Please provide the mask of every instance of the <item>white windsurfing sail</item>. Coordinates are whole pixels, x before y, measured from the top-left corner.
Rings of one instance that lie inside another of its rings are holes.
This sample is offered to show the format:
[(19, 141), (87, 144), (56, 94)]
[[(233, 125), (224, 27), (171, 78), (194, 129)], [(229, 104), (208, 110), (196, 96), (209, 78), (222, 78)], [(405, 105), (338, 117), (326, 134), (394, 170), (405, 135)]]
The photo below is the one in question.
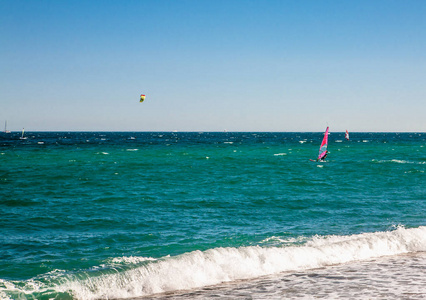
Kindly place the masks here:
[(27, 137), (24, 137), (24, 133), (25, 131), (23, 127), (21, 138), (20, 136), (20, 139), (27, 139)]

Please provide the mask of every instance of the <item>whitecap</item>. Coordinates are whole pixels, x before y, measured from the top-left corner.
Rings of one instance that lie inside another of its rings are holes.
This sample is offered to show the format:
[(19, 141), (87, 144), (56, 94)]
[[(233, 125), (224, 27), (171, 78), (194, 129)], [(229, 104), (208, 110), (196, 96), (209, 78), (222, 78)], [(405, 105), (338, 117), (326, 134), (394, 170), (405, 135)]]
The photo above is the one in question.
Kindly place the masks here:
[(24, 295), (30, 293), (41, 293), (54, 290), (59, 293), (69, 292), (77, 299), (110, 299), (135, 298), (160, 293), (192, 289), (221, 283), (254, 278), (286, 272), (295, 272), (346, 264), (352, 262), (365, 261), (385, 256), (421, 252), (426, 251), (426, 226), (408, 229), (397, 225), (395, 230), (389, 231), (358, 234), (343, 236), (316, 236), (295, 241), (272, 237), (268, 241), (274, 240), (283, 243), (279, 246), (267, 247), (258, 246), (215, 248), (203, 251), (198, 250), (171, 257), (167, 256), (157, 259), (149, 257), (121, 257), (109, 259), (105, 264), (87, 270), (75, 271), (71, 273), (59, 272), (55, 274), (45, 274), (16, 285), (14, 282), (0, 279), (0, 286), (14, 292), (20, 292)]
[[(107, 272), (103, 275), (92, 277), (86, 280), (81, 280), (76, 276), (74, 280), (61, 284), (61, 290), (72, 290), (77, 299), (124, 298), (140, 297), (152, 294), (191, 289), (220, 283), (253, 278), (285, 272), (312, 269), (381, 257), (388, 255), (394, 255), (412, 252), (426, 251), (426, 227), (406, 229), (400, 226), (396, 230), (385, 232), (365, 233), (356, 235), (340, 236), (316, 236), (308, 240), (301, 245), (292, 245), (281, 247), (266, 247), (254, 246), (234, 248), (216, 248), (203, 251), (194, 251), (177, 256), (154, 260), (143, 265), (123, 272), (113, 273)], [(132, 264), (145, 261), (146, 258), (130, 258), (118, 258), (117, 261)]]
[(129, 256), (124, 256), (122, 257), (118, 257), (110, 259), (109, 261), (113, 263), (130, 263), (135, 264), (148, 261), (156, 261), (157, 259), (151, 257), (147, 257)]

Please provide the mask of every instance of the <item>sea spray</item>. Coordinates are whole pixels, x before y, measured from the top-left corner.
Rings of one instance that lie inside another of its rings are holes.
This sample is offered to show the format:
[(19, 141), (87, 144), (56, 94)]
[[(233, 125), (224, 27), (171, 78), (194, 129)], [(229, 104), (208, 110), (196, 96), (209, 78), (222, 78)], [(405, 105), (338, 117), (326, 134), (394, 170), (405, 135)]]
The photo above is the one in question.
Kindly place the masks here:
[[(67, 294), (79, 299), (101, 299), (139, 297), (158, 293), (199, 288), (210, 285), (244, 279), (249, 279), (283, 272), (298, 271), (335, 265), (385, 256), (426, 251), (426, 227), (406, 229), (399, 226), (396, 230), (385, 232), (368, 233), (346, 236), (315, 236), (302, 245), (298, 245), (278, 247), (263, 247), (257, 246), (233, 248), (216, 248), (203, 251), (195, 251), (172, 257), (165, 257), (158, 260), (140, 257), (110, 259), (102, 267), (75, 274), (60, 272), (48, 274), (41, 278), (33, 279), (20, 283), (3, 282), (1, 291), (7, 295), (24, 296), (31, 299), (31, 295)], [(125, 268), (118, 268), (117, 263)]]
[(95, 299), (105, 297), (135, 297), (164, 292), (196, 288), (228, 281), (253, 278), (280, 272), (305, 270), (315, 268), (390, 255), (394, 255), (412, 252), (426, 251), (426, 227), (407, 229), (400, 227), (390, 232), (365, 233), (360, 235), (316, 237), (301, 246), (279, 247), (264, 248), (259, 246), (235, 248), (218, 248), (205, 251), (195, 251), (175, 257), (170, 257), (148, 265), (120, 273), (105, 275), (89, 279), (91, 284), (87, 285), (87, 281), (75, 283), (73, 293), (80, 299)]
[(196, 251), (154, 262), (146, 266), (120, 273), (91, 278), (89, 286), (96, 289), (87, 289), (86, 282), (80, 282), (81, 287), (73, 291), (78, 298), (93, 299), (105, 297), (133, 297), (171, 291), (196, 288), (228, 281), (253, 278), (280, 272), (305, 270), (315, 268), (390, 255), (394, 255), (411, 252), (426, 251), (426, 227), (407, 229), (401, 227), (390, 232), (365, 233), (361, 235), (316, 237), (302, 246), (276, 247), (265, 248), (261, 246), (233, 248), (218, 248), (205, 251)]

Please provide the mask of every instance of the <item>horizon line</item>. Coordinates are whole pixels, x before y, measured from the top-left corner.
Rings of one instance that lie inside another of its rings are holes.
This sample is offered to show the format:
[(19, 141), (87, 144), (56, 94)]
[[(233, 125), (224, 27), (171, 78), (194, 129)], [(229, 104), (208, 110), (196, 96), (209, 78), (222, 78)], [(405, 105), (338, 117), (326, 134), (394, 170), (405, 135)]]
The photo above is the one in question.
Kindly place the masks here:
[[(33, 131), (29, 130), (25, 130), (26, 133), (35, 132), (33, 133), (42, 132), (59, 132), (92, 133), (96, 132), (125, 133), (153, 133), (157, 132), (162, 133), (311, 133), (324, 132), (322, 131), (237, 131), (229, 131), (225, 130), (221, 131), (213, 130), (160, 130), (144, 130), (140, 131), (124, 130), (35, 130)], [(349, 131), (352, 133), (426, 133), (426, 131)], [(0, 133), (5, 134), (17, 133), (21, 133), (23, 131), (18, 130), (7, 132), (1, 131)], [(328, 131), (331, 132), (335, 132), (344, 133), (346, 131)]]

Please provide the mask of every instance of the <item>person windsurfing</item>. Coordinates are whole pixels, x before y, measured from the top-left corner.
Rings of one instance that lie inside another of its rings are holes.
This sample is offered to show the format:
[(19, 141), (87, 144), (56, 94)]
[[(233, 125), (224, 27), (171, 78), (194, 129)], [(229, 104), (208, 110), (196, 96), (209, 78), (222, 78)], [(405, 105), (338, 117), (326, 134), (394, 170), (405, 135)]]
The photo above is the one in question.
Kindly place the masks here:
[[(321, 145), (320, 144), (319, 154), (316, 160), (317, 162), (322, 161), (324, 161), (328, 154), (327, 145), (328, 147), (328, 139), (329, 127), (327, 126)], [(315, 160), (310, 160), (313, 161)]]
[(317, 161), (325, 161), (326, 158), (328, 154), (328, 150), (326, 150), (325, 153), (321, 158), (317, 158)]

